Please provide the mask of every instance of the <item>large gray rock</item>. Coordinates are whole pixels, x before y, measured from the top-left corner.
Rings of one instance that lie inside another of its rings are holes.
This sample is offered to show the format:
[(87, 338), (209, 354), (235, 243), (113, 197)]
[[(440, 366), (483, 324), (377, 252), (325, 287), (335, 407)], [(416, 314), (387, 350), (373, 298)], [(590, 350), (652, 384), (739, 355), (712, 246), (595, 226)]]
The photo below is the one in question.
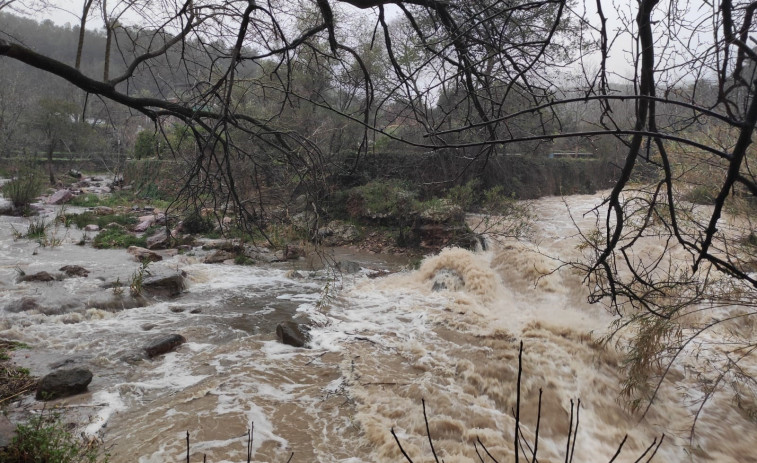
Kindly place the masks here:
[(326, 246), (336, 246), (353, 243), (360, 237), (360, 232), (355, 225), (350, 224), (339, 221), (331, 221), (324, 227), (318, 228), (317, 235), (318, 239)]
[(164, 336), (155, 340), (143, 348), (146, 354), (150, 358), (167, 353), (172, 351), (182, 344), (186, 342), (186, 338), (178, 334), (171, 334), (173, 335)]
[(156, 249), (163, 249), (167, 247), (170, 241), (170, 237), (168, 233), (165, 229), (161, 229), (146, 239), (147, 248), (151, 250)]
[(160, 261), (164, 258), (161, 255), (155, 252), (148, 249), (136, 246), (130, 246), (127, 250), (128, 253), (134, 256), (137, 260), (141, 262), (146, 260), (150, 262), (155, 262)]
[(48, 198), (47, 203), (55, 205), (62, 204), (66, 203), (72, 199), (74, 195), (70, 190), (66, 189), (62, 189), (55, 192)]
[(184, 276), (180, 273), (175, 273), (170, 275), (158, 275), (145, 278), (142, 282), (142, 289), (151, 295), (156, 296), (166, 296), (171, 297), (179, 295), (185, 288)]
[(56, 370), (42, 378), (38, 385), (36, 396), (36, 400), (51, 400), (59, 398), (66, 397), (86, 392), (88, 384), (91, 382), (93, 375), (89, 370), (82, 368), (72, 368), (74, 369)]
[(279, 342), (296, 347), (304, 347), (309, 340), (308, 326), (291, 321), (286, 321), (278, 324), (276, 328), (276, 332)]

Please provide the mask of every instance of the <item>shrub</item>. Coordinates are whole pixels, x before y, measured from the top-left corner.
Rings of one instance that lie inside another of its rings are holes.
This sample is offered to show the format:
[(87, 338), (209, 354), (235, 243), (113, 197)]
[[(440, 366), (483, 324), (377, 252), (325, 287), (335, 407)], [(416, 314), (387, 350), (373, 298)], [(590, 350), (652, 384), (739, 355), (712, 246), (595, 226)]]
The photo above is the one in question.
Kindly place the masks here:
[(27, 424), (19, 424), (16, 428), (16, 435), (8, 446), (4, 450), (0, 450), (0, 461), (11, 463), (36, 463), (40, 462), (73, 463), (87, 462), (92, 463), (100, 461), (108, 462), (108, 455), (104, 454), (101, 459), (98, 459), (100, 452), (99, 446), (95, 443), (82, 440), (71, 433), (62, 419), (62, 415), (54, 411), (44, 410), (40, 415), (32, 417)]
[(480, 183), (477, 179), (469, 181), (463, 185), (457, 185), (449, 189), (447, 193), (446, 198), (455, 204), (460, 206), (464, 210), (469, 210), (474, 203), (476, 196), (476, 191)]
[(44, 184), (44, 175), (37, 169), (29, 167), (25, 167), (18, 170), (14, 178), (5, 184), (2, 189), (4, 196), (8, 198), (16, 208), (27, 208), (42, 192)]
[(184, 232), (191, 234), (199, 234), (212, 232), (215, 228), (212, 220), (206, 217), (202, 217), (196, 210), (184, 218), (182, 226)]

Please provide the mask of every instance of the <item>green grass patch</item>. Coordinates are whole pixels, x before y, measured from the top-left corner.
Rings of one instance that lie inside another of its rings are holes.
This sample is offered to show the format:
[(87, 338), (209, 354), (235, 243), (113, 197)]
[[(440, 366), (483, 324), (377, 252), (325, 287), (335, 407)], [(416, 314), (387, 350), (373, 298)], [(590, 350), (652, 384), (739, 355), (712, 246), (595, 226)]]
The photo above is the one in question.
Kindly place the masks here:
[(98, 215), (92, 212), (85, 212), (80, 214), (70, 214), (65, 216), (65, 225), (68, 226), (75, 225), (79, 228), (82, 229), (90, 224), (98, 225), (101, 229), (106, 228), (109, 224), (114, 223), (126, 227), (128, 227), (136, 224), (138, 220), (135, 216), (128, 214), (116, 214)]
[[(28, 369), (14, 365), (10, 361), (10, 357), (9, 352), (14, 350), (28, 348), (27, 345), (13, 341), (0, 340), (0, 405), (4, 404), (14, 399), (18, 398), (25, 393), (32, 390), (36, 387), (36, 379), (31, 376)], [(6, 461), (1, 458), (0, 457), (0, 461)]]
[(93, 246), (98, 249), (119, 248), (127, 248), (130, 246), (146, 247), (146, 237), (136, 237), (123, 228), (114, 226), (103, 230), (93, 239)]

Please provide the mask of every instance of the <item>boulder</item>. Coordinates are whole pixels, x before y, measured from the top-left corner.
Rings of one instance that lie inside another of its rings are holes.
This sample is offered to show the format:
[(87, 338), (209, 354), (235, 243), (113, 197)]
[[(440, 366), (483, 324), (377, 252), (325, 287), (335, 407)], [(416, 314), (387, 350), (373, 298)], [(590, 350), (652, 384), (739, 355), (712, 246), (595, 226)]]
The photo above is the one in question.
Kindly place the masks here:
[(360, 236), (360, 232), (355, 225), (350, 224), (339, 221), (333, 221), (328, 223), (325, 227), (322, 227), (317, 230), (317, 237), (324, 245), (331, 246), (336, 246), (348, 244), (355, 242)]
[(280, 260), (270, 249), (264, 247), (248, 244), (243, 246), (243, 254), (247, 257), (257, 262), (261, 262), (270, 263)]
[(286, 245), (283, 249), (278, 251), (274, 254), (277, 260), (282, 261), (291, 260), (295, 260), (305, 255), (305, 251), (301, 247), (293, 245)]
[(281, 343), (296, 347), (304, 347), (309, 340), (308, 326), (291, 321), (280, 322), (276, 327), (276, 334), (278, 339)]
[(88, 385), (91, 381), (93, 376), (89, 370), (82, 368), (72, 368), (74, 369), (57, 370), (50, 373), (40, 380), (36, 393), (36, 400), (51, 400), (59, 398), (66, 397), (82, 393), (86, 391)]
[(62, 189), (57, 191), (50, 196), (47, 201), (48, 204), (57, 205), (66, 203), (72, 199), (74, 195), (70, 190), (66, 189)]
[(89, 232), (96, 232), (100, 230), (100, 228), (98, 225), (94, 224), (89, 224), (84, 227), (84, 231)]
[(140, 233), (145, 231), (151, 226), (155, 223), (155, 217), (151, 215), (152, 216), (147, 216), (148, 218), (144, 220), (140, 217), (140, 220), (138, 224), (134, 227), (134, 231), (136, 232), (140, 232)]
[(186, 342), (186, 340), (182, 335), (176, 334), (165, 336), (156, 339), (145, 347), (144, 350), (149, 359), (172, 351), (182, 344)]
[(137, 260), (141, 262), (145, 261), (154, 262), (160, 261), (164, 258), (161, 255), (155, 252), (148, 249), (136, 246), (130, 246), (127, 250), (128, 253), (134, 256)]
[(208, 264), (221, 263), (227, 260), (235, 259), (236, 255), (234, 253), (222, 250), (217, 250), (205, 258), (203, 262)]
[(142, 282), (142, 289), (151, 295), (156, 296), (163, 296), (174, 297), (181, 293), (185, 289), (185, 284), (183, 275), (179, 273), (175, 273), (167, 276), (152, 276), (145, 278)]
[(337, 267), (340, 272), (347, 274), (352, 274), (360, 272), (361, 268), (361, 265), (353, 261), (344, 260), (337, 263)]
[(18, 281), (27, 282), (48, 282), (55, 281), (55, 277), (49, 273), (45, 271), (41, 271), (33, 274), (27, 275), (22, 276)]
[(67, 265), (60, 268), (59, 270), (65, 273), (69, 277), (88, 277), (89, 271), (82, 266), (74, 265)]
[(460, 291), (465, 287), (465, 283), (461, 275), (456, 270), (444, 268), (435, 273), (433, 280), (432, 291), (440, 291), (444, 290), (453, 291)]
[(147, 248), (151, 250), (154, 249), (162, 249), (167, 248), (170, 240), (170, 237), (168, 233), (165, 229), (161, 229), (154, 234), (147, 238)]
[(77, 179), (81, 179), (82, 177), (82, 173), (79, 171), (75, 169), (71, 169), (68, 171), (68, 175), (73, 178)]
[(318, 217), (314, 212), (310, 211), (305, 211), (295, 215), (290, 218), (292, 225), (297, 229), (305, 231), (309, 231), (313, 229), (318, 221)]

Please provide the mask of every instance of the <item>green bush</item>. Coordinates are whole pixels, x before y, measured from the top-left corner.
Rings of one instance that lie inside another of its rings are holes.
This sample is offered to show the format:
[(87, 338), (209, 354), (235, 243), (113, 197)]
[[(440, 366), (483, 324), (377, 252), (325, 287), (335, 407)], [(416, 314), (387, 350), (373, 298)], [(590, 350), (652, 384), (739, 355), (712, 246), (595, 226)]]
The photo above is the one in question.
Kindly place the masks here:
[(67, 429), (67, 425), (63, 422), (61, 414), (54, 411), (44, 410), (40, 415), (32, 417), (27, 424), (19, 424), (16, 428), (16, 435), (8, 446), (0, 452), (0, 461), (11, 463), (74, 463), (86, 462), (91, 463), (108, 461), (107, 453), (100, 457), (99, 445), (79, 439)]
[(100, 249), (115, 248), (126, 248), (130, 246), (146, 247), (146, 237), (137, 237), (131, 234), (126, 230), (121, 227), (114, 226), (103, 230), (93, 239), (93, 246)]
[(402, 182), (394, 180), (387, 181), (374, 181), (351, 190), (347, 208), (352, 217), (366, 216), (372, 218), (383, 218), (400, 216), (410, 212), (416, 195)]
[(29, 206), (43, 191), (45, 175), (37, 169), (29, 167), (19, 169), (13, 178), (2, 187), (3, 195), (11, 201), (16, 208), (24, 208)]
[(446, 198), (456, 205), (458, 205), (467, 211), (473, 206), (476, 196), (476, 191), (480, 183), (479, 181), (474, 179), (469, 181), (463, 185), (457, 185), (449, 189), (447, 193)]
[(212, 232), (215, 228), (213, 221), (207, 217), (203, 217), (199, 212), (193, 212), (184, 218), (182, 224), (182, 228), (185, 233), (194, 234), (202, 234)]

